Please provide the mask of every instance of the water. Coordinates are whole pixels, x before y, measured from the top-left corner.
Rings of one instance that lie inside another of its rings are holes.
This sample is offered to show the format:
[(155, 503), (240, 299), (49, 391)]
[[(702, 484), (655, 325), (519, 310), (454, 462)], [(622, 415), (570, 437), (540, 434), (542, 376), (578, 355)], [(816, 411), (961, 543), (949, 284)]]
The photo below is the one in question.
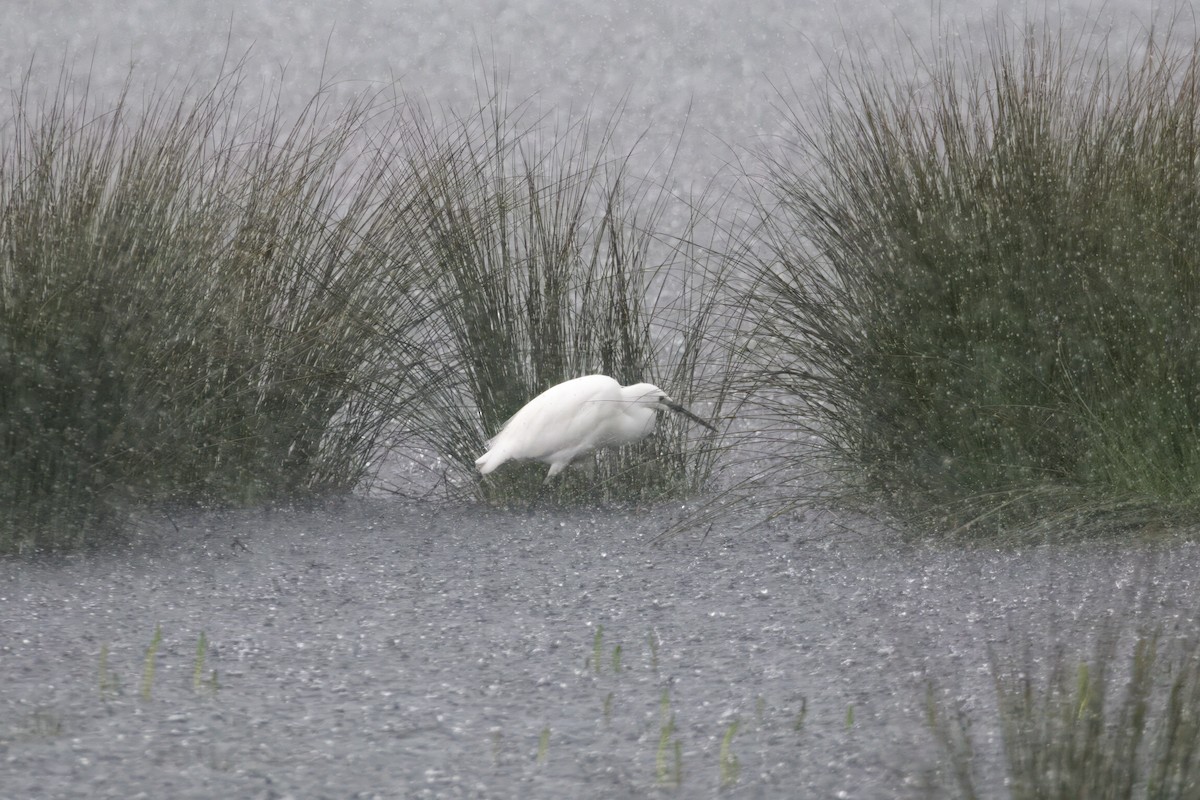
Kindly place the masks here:
[(786, 127), (772, 107), (795, 92), (802, 106), (815, 98), (826, 70), (854, 51), (869, 63), (894, 63), (910, 38), (923, 47), (933, 38), (950, 45), (978, 43), (1002, 7), (1008, 20), (1062, 18), (1070, 31), (1095, 23), (1097, 36), (1111, 32), (1115, 48), (1144, 29), (1151, 19), (1142, 2), (1107, 3), (1094, 12), (1086, 2), (1060, 2), (1050, 11), (1041, 4), (913, 0), (829, 4), (760, 0), (735, 5), (717, 0), (642, 3), (635, 0), (525, 0), (509, 3), (474, 0), (335, 0), (319, 3), (279, 3), (224, 0), (201, 4), (146, 0), (106, 0), (82, 5), (66, 0), (8, 0), (0, 33), (0, 72), (13, 87), (34, 57), (38, 83), (53, 81), (66, 51), (77, 75), (91, 71), (94, 90), (115, 94), (133, 66), (138, 81), (204, 80), (215, 74), (227, 52), (232, 60), (248, 54), (248, 88), (285, 78), (284, 97), (304, 102), (324, 79), (346, 93), (376, 90), (397, 81), (401, 91), (464, 114), (476, 104), (480, 79), (498, 67), (513, 100), (532, 103), (531, 120), (544, 113), (604, 120), (625, 101), (621, 130), (626, 144), (646, 133), (645, 160), (679, 146), (675, 175), (681, 189), (704, 185), (728, 165), (746, 159), (746, 148), (767, 144)]
[[(667, 797), (714, 796), (722, 782), (721, 741), (735, 719), (739, 727), (729, 746), (739, 765), (731, 797), (922, 797), (944, 759), (923, 724), (928, 681), (975, 712), (986, 783), (1000, 797), (988, 648), (1087, 642), (1105, 617), (1150, 615), (1181, 631), (1195, 630), (1195, 546), (1180, 542), (1158, 557), (1093, 543), (1010, 551), (913, 545), (875, 520), (831, 513), (796, 516), (752, 528), (750, 519), (730, 518), (709, 534), (649, 543), (678, 516), (676, 508), (519, 512), (429, 505), (371, 496), (325, 508), (143, 517), (132, 545), (100, 553), (0, 564), (0, 798), (134, 797)], [(685, 131), (674, 173), (681, 190), (703, 183), (782, 130), (774, 84), (813, 98), (812, 80), (844, 51), (845, 32), (871, 43), (865, 57), (887, 61), (905, 29), (920, 41), (933, 29), (972, 40), (995, 9), (984, 3), (942, 3), (938, 23), (927, 2), (804, 4), (758, 0), (747, 3), (412, 2), (242, 3), (100, 2), (89, 4), (10, 1), (0, 33), (0, 63), (12, 87), (35, 54), (34, 84), (52, 81), (65, 47), (101, 93), (116, 93), (131, 61), (141, 76), (211, 75), (224, 52), (250, 52), (251, 76), (270, 83), (284, 70), (289, 91), (306, 100), (324, 70), (347, 93), (391, 80), (435, 105), (467, 110), (477, 97), (478, 53), (508, 71), (510, 94), (541, 109), (603, 117), (628, 97), (622, 132), (650, 131), (647, 160)], [(1092, 17), (1123, 35), (1140, 30), (1140, 3), (1108, 4)], [(144, 666), (156, 626), (163, 632), (152, 677)], [(1150, 585), (1151, 605), (1125, 599), (1132, 586)], [(1062, 17), (1080, 25), (1090, 12), (1063, 3)], [(210, 644), (196, 680), (200, 632)]]
[[(143, 521), (143, 537), (128, 548), (97, 554), (0, 564), (0, 664), (0, 797), (440, 797), (644, 797), (658, 792), (664, 692), (674, 719), (668, 763), (679, 740), (683, 796), (711, 796), (720, 784), (720, 741), (734, 719), (740, 724), (731, 746), (741, 765), (732, 796), (920, 797), (942, 758), (923, 725), (926, 682), (964, 699), (978, 717), (974, 731), (984, 752), (996, 736), (986, 648), (1087, 641), (1110, 612), (1138, 616), (1125, 597), (1139, 568), (1156, 580), (1154, 616), (1195, 629), (1194, 546), (1182, 544), (1158, 560), (1096, 544), (1006, 551), (913, 545), (868, 520), (813, 514), (746, 531), (733, 529), (647, 544), (675, 513), (670, 509), (522, 513), (356, 499), (324, 510), (245, 511)], [(144, 697), (145, 655), (158, 625), (163, 633), (148, 698)], [(202, 630), (210, 643), (196, 688), (196, 646)]]

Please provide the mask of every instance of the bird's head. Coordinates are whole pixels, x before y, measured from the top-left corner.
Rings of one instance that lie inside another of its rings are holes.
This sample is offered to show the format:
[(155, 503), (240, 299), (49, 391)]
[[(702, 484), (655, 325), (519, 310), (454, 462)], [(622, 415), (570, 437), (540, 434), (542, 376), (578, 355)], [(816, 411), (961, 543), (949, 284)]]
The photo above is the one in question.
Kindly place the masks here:
[(655, 385), (648, 383), (641, 383), (622, 388), (626, 398), (635, 403), (652, 407), (656, 409), (667, 410), (682, 414), (697, 423), (715, 432), (716, 428), (711, 424), (676, 402), (664, 391)]

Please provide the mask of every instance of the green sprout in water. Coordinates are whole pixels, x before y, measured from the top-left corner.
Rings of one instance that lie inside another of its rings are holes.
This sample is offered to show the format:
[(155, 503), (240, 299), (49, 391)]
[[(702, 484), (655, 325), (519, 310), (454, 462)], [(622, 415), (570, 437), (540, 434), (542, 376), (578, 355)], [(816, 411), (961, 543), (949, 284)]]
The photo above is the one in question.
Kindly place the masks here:
[(1078, 706), (1076, 712), (1076, 717), (1079, 718), (1083, 717), (1089, 706), (1091, 698), (1088, 665), (1085, 663), (1081, 663), (1078, 668), (1077, 677), (1077, 688)]
[(549, 726), (545, 726), (540, 733), (536, 759), (537, 764), (544, 764), (548, 756), (548, 752), (550, 735), (550, 730)]
[[(660, 703), (660, 717), (662, 721), (658, 748), (656, 755), (656, 773), (657, 781), (660, 786), (669, 786), (678, 787), (681, 782), (682, 773), (681, 760), (681, 744), (677, 738), (672, 741), (675, 728), (673, 715), (670, 710), (669, 691), (664, 689)], [(668, 759), (672, 751), (674, 755), (673, 763)]]
[(603, 636), (603, 626), (598, 624), (594, 633), (593, 642), (593, 650), (591, 658), (591, 666), (596, 673), (601, 672), (602, 658)]
[(802, 697), (800, 709), (796, 716), (793, 726), (793, 730), (798, 733), (802, 730), (807, 713), (807, 699)]
[(723, 789), (730, 786), (737, 781), (740, 770), (740, 764), (736, 755), (731, 752), (731, 745), (739, 727), (739, 722), (736, 718), (728, 727), (721, 742), (719, 754), (720, 784)]
[(205, 632), (201, 631), (197, 645), (193, 673), (193, 689), (197, 691), (205, 686), (214, 692), (219, 688), (216, 669), (212, 670), (211, 676), (206, 680), (203, 676), (208, 646), (208, 641)]
[(207, 649), (207, 641), (205, 632), (201, 631), (199, 635), (194, 663), (193, 678), (193, 690), (199, 690), (201, 686)]
[(156, 624), (155, 632), (151, 642), (146, 651), (142, 685), (141, 690), (142, 699), (149, 700), (151, 696), (152, 687), (154, 679), (157, 652), (162, 639), (161, 626)]
[(612, 661), (612, 669), (615, 674), (621, 672), (621, 644), (616, 644), (613, 649), (611, 663)]

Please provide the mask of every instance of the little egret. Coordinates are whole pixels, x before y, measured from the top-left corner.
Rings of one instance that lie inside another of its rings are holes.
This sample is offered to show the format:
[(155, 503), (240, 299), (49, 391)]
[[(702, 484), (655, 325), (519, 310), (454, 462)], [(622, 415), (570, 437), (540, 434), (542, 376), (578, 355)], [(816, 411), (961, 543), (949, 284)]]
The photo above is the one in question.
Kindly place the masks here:
[(657, 410), (674, 410), (715, 432), (715, 427), (674, 401), (662, 390), (653, 384), (641, 383), (623, 387), (611, 377), (597, 374), (571, 379), (550, 388), (531, 400), (512, 416), (489, 442), (489, 449), (474, 462), (481, 475), (488, 474), (507, 461), (524, 459), (537, 460), (551, 465), (545, 480), (546, 484), (580, 455), (604, 447), (615, 447), (640, 441), (653, 430)]

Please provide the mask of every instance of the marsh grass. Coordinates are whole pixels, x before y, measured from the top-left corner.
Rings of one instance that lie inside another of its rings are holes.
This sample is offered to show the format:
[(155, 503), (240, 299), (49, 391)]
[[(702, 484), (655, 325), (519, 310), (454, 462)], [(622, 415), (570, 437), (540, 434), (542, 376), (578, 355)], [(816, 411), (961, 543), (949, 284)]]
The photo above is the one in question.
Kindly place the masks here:
[[(703, 394), (708, 414), (718, 415), (727, 396), (720, 384), (708, 384), (706, 371), (727, 350), (715, 334), (724, 262), (710, 250), (703, 258), (686, 230), (669, 236), (661, 230), (665, 195), (648, 180), (631, 177), (630, 153), (614, 155), (616, 116), (599, 135), (587, 122), (552, 128), (547, 120), (525, 126), (526, 109), (512, 108), (494, 84), (483, 87), (478, 113), (440, 125), (416, 119), (404, 164), (398, 167), (393, 205), (399, 225), (409, 232), (410, 261), (426, 265), (437, 310), (428, 323), (439, 369), (428, 379), (422, 417), (413, 433), (444, 457), (445, 485), (453, 495), (473, 495), (493, 503), (526, 502), (537, 494), (546, 465), (513, 462), (481, 482), (472, 465), (504, 422), (533, 396), (566, 379), (594, 373), (608, 374), (622, 383), (654, 381), (685, 404)], [(558, 500), (643, 500), (692, 495), (708, 485), (722, 437), (664, 418), (655, 436), (637, 445), (595, 455), (586, 470), (571, 470), (551, 487)]]
[[(816, 436), (847, 496), (860, 492), (962, 532), (1057, 513), (1065, 518), (1157, 508), (1195, 514), (1200, 467), (1195, 440), (1200, 429), (1198, 290), (1200, 269), (1200, 46), (1152, 33), (1126, 64), (1050, 33), (1031, 30), (1023, 38), (991, 33), (986, 53), (942, 49), (904, 69), (882, 71), (852, 66), (833, 76), (823, 104), (811, 114), (791, 116), (794, 151), (769, 158), (770, 192), (760, 199), (765, 247), (748, 300), (758, 324), (750, 350), (770, 421)], [(807, 453), (782, 469), (799, 472), (809, 466)]]
[[(1045, 661), (1050, 666), (1041, 670), (1030, 656), (1022, 663), (1006, 662), (992, 654), (992, 667), (998, 701), (999, 722), (1011, 795), (1016, 800), (1060, 798), (1193, 798), (1200, 789), (1200, 646), (1195, 639), (1170, 641), (1164, 655), (1161, 636), (1156, 630), (1138, 634), (1128, 656), (1122, 656), (1118, 637), (1110, 629), (1101, 636), (1090, 660), (1074, 663), (1061, 648)], [(930, 726), (947, 755), (959, 797), (976, 797), (977, 766), (969, 730), (971, 719), (959, 708), (948, 709), (938, 704), (931, 691), (928, 708)]]
[[(716, 417), (728, 392), (719, 362), (733, 357), (718, 332), (726, 260), (691, 234), (704, 210), (697, 201), (681, 231), (668, 235), (660, 229), (666, 193), (630, 175), (629, 156), (612, 157), (614, 129), (522, 127), (522, 114), (491, 86), (474, 116), (437, 121), (420, 105), (380, 90), (335, 105), (333, 87), (323, 85), (295, 115), (285, 113), (278, 94), (247, 95), (239, 62), (207, 88), (190, 84), (136, 93), (131, 82), (110, 102), (77, 87), (64, 68), (58, 88), (39, 98), (29, 88), (30, 74), (9, 100), (9, 135), (0, 147), (0, 505), (15, 512), (0, 518), (0, 552), (49, 550), (105, 541), (131, 507), (153, 504), (237, 504), (271, 502), (345, 492), (369, 479), (383, 447), (430, 446), (443, 460), (448, 494), (499, 500), (530, 497), (545, 469), (512, 464), (493, 480), (478, 482), (472, 467), (488, 436), (538, 391), (569, 377), (600, 371), (626, 383), (649, 380)], [(708, 485), (722, 438), (671, 419), (646, 443), (597, 456), (592, 474), (567, 478), (558, 496), (639, 499), (692, 495)]]
[(416, 360), (406, 337), (410, 321), (421, 319), (407, 268), (389, 254), (394, 236), (382, 197), (391, 140), (383, 103), (369, 95), (335, 108), (326, 86), (289, 122), (276, 97), (246, 98), (239, 64), (209, 87), (180, 86), (136, 96), (131, 84), (110, 102), (75, 87), (65, 70), (56, 92), (37, 98), (24, 83), (10, 98), (8, 133), (0, 144), (0, 502), (0, 552), (57, 549), (102, 541), (118, 529), (120, 516), (130, 503), (247, 503), (343, 491), (362, 481), (393, 418), (402, 414), (407, 365)]

